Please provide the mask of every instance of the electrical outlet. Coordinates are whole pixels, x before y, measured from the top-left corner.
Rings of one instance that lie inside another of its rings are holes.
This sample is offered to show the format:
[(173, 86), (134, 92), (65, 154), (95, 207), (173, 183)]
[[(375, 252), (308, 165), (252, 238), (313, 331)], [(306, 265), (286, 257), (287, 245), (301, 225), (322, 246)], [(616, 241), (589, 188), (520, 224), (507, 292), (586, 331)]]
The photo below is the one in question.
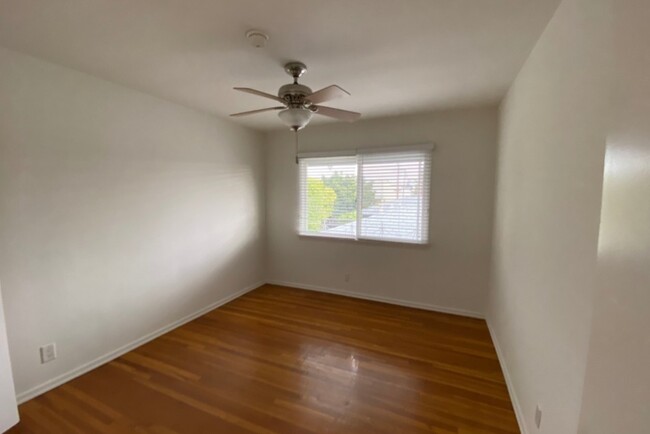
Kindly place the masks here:
[(537, 405), (535, 413), (535, 422), (537, 429), (540, 429), (541, 425), (542, 417), (542, 411), (539, 405)]
[(43, 364), (49, 362), (57, 358), (56, 349), (56, 345), (55, 343), (51, 343), (44, 346), (40, 347), (40, 351), (41, 363)]

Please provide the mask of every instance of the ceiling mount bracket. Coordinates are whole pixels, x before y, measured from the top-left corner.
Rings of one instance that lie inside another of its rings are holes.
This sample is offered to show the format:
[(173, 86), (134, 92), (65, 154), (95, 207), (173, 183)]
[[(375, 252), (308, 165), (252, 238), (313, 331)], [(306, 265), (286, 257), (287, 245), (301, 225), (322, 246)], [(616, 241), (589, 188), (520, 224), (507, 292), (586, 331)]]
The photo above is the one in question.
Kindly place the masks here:
[(285, 72), (294, 78), (294, 83), (297, 84), (297, 80), (305, 73), (307, 69), (306, 65), (300, 62), (290, 62), (284, 65)]

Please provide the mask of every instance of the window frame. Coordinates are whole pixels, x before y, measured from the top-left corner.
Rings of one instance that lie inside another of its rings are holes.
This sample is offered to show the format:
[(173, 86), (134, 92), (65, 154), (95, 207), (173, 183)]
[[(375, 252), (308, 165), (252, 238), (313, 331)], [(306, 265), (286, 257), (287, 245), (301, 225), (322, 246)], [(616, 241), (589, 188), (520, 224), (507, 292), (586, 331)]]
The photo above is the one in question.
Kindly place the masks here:
[[(369, 148), (360, 148), (352, 150), (323, 152), (309, 152), (297, 154), (298, 166), (298, 212), (296, 229), (299, 237), (315, 238), (320, 239), (349, 240), (357, 242), (403, 244), (414, 246), (426, 246), (430, 244), (431, 201), (432, 169), (432, 154), (435, 146), (432, 142), (418, 145), (391, 147)], [(363, 177), (359, 172), (362, 168), (361, 157), (366, 154), (408, 154), (406, 153), (419, 152), (427, 153), (425, 162), (427, 165), (424, 170), (427, 178), (421, 185), (427, 189), (426, 208), (421, 210), (418, 217), (425, 220), (421, 227), (427, 232), (424, 239), (412, 240), (401, 238), (360, 236), (361, 229), (359, 226), (362, 219), (363, 200), (359, 200), (359, 193), (363, 194), (363, 186), (358, 185)], [(357, 194), (356, 203), (357, 219), (356, 217), (354, 234), (349, 236), (344, 234), (325, 234), (321, 232), (312, 232), (303, 227), (306, 221), (304, 214), (307, 205), (305, 201), (303, 183), (308, 178), (304, 172), (306, 166), (300, 163), (304, 159), (324, 159), (338, 157), (354, 157), (356, 161), (357, 181), (356, 190)]]

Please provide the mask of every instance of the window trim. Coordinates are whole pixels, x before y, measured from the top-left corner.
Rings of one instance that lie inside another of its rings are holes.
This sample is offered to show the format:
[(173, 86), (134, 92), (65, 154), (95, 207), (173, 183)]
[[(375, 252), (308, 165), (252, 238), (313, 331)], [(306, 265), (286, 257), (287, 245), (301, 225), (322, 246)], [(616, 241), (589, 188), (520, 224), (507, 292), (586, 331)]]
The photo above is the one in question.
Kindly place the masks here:
[(436, 148), (436, 144), (432, 142), (433, 143), (425, 143), (421, 144), (400, 146), (382, 147), (362, 147), (353, 149), (315, 152), (302, 152), (297, 154), (298, 160), (305, 158), (322, 158), (335, 157), (356, 156), (361, 154), (376, 153), (406, 152), (413, 151), (434, 151)]
[[(297, 223), (296, 227), (298, 236), (302, 237), (320, 239), (343, 240), (358, 242), (399, 244), (411, 246), (426, 246), (430, 244), (431, 240), (431, 233), (430, 229), (431, 217), (431, 176), (429, 176), (428, 195), (429, 193), (427, 213), (427, 236), (426, 241), (412, 241), (399, 238), (391, 238), (385, 237), (379, 238), (363, 236), (365, 237), (359, 237), (359, 219), (356, 223), (357, 225), (355, 234), (350, 236), (345, 235), (327, 234), (323, 234), (315, 232), (303, 232), (301, 217), (304, 206), (301, 187), (302, 172), (299, 166), (298, 171), (298, 207)], [(303, 152), (297, 154), (297, 161), (299, 165), (301, 159), (344, 157), (357, 157), (364, 154), (383, 153), (399, 153), (415, 151), (422, 151), (432, 153), (436, 147), (435, 143), (423, 143), (423, 144), (400, 146), (382, 147), (364, 147), (353, 149), (333, 151), (313, 152)], [(363, 202), (357, 199), (357, 216), (362, 210)], [(357, 159), (357, 169), (359, 169), (359, 162)], [(428, 162), (432, 166), (432, 159)]]

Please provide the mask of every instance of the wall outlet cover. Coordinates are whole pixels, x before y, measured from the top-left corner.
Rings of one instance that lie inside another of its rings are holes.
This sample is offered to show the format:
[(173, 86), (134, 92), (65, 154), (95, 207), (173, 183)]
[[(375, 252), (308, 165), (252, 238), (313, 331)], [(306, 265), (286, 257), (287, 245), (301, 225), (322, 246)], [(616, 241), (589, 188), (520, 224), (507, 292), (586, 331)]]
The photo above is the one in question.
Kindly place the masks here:
[(56, 345), (55, 343), (51, 343), (44, 346), (40, 347), (40, 351), (41, 363), (46, 363), (56, 359)]

